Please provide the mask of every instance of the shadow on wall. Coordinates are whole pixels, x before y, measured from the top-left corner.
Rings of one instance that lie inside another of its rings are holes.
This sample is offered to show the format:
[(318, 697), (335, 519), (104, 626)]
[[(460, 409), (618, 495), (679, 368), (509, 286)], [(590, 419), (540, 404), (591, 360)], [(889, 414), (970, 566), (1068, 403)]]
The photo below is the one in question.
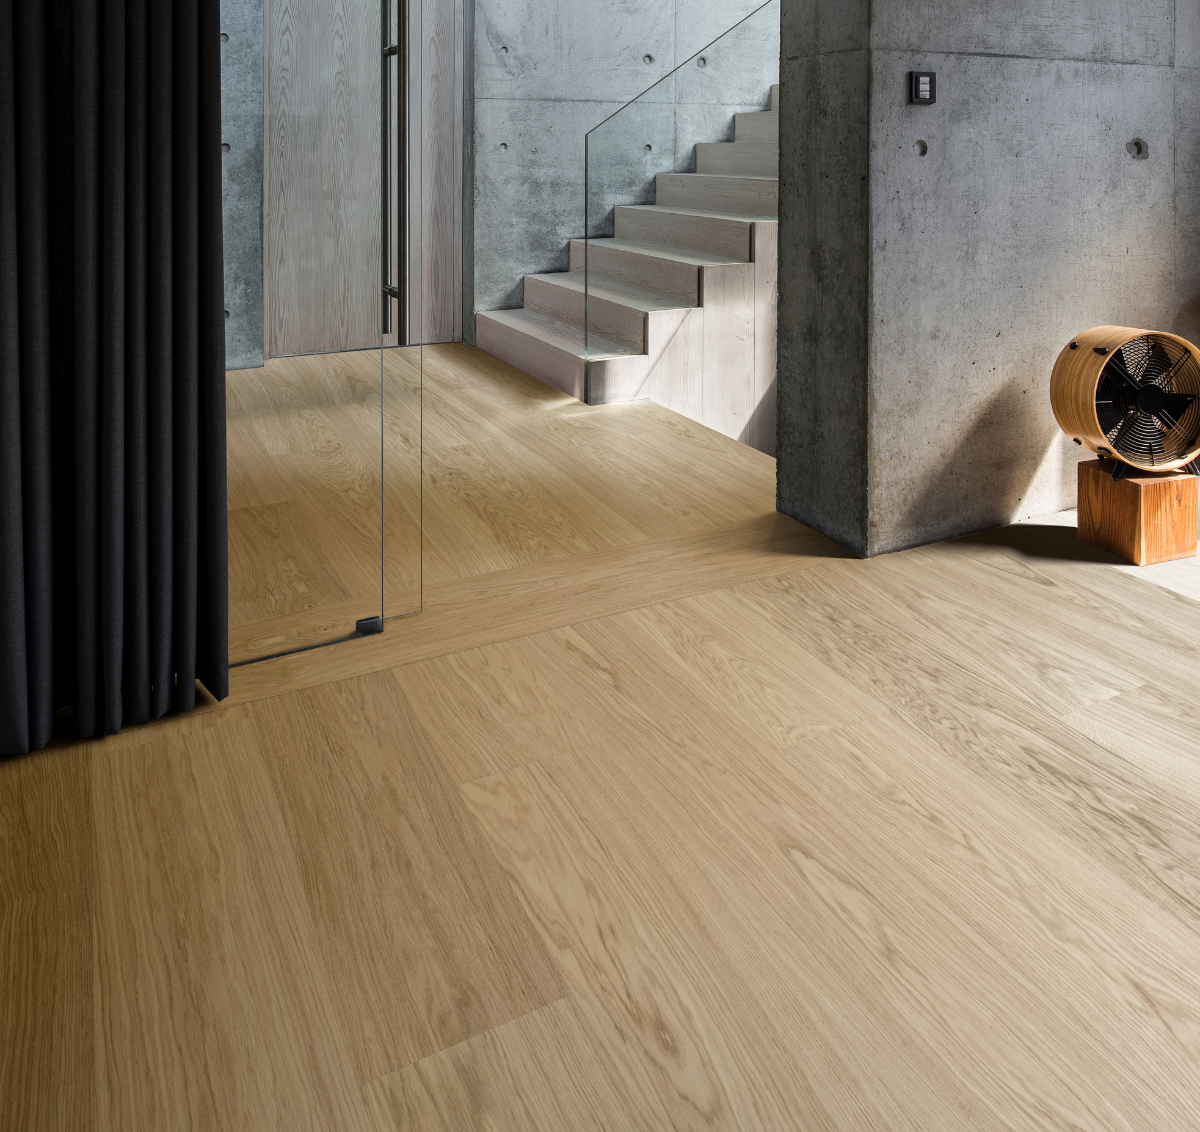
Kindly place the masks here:
[[(1049, 406), (1047, 378), (1035, 382), (1027, 377), (1014, 377), (990, 396), (983, 407), (955, 441), (924, 486), (915, 487), (900, 524), (886, 523), (887, 530), (906, 532), (917, 528), (927, 533), (926, 543), (961, 534), (962, 514), (980, 515), (979, 530), (999, 525), (1037, 512), (1038, 501), (1028, 499), (1034, 481), (1074, 476), (1074, 466), (1079, 457), (1062, 447), (1071, 443), (1062, 436)], [(900, 546), (893, 547), (884, 542), (870, 547), (870, 554), (885, 553)]]
[(738, 440), (742, 443), (774, 456), (776, 451), (777, 391), (777, 382), (773, 379), (768, 388), (752, 411), (746, 426), (740, 434)]
[(1173, 333), (1185, 338), (1196, 345), (1200, 345), (1200, 291), (1182, 303), (1177, 312), (1176, 325), (1168, 328), (1169, 332)]

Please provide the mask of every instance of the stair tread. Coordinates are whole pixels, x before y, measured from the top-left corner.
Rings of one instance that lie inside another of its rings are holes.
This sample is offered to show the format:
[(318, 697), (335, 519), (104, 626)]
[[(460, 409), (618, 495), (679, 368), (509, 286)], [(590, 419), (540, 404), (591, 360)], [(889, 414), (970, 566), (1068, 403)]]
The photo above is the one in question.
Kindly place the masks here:
[[(739, 212), (706, 208), (695, 208), (683, 206), (650, 204), (639, 204), (637, 205), (618, 205), (623, 209), (636, 209), (640, 211), (653, 211), (670, 214), (675, 214), (749, 223), (764, 222), (764, 216), (760, 213)], [(728, 143), (732, 144), (746, 144), (744, 143)]]
[[(714, 180), (739, 180), (762, 181), (778, 181), (778, 177), (755, 175), (722, 173), (718, 174), (694, 173), (666, 173), (658, 175), (664, 177), (699, 178)], [(751, 142), (735, 142), (723, 144), (763, 144)], [(705, 144), (722, 144), (720, 143), (701, 143)]]
[(591, 361), (641, 355), (640, 350), (591, 335), (585, 352), (583, 329), (539, 311), (517, 308), (482, 312), (479, 316), (507, 325), (573, 355), (578, 358)]
[(646, 241), (601, 237), (590, 240), (593, 245), (600, 244), (609, 249), (634, 252), (695, 266), (713, 266), (739, 264), (746, 262), (741, 259), (703, 251)]
[[(587, 294), (638, 310), (647, 312), (667, 310), (690, 309), (669, 296), (657, 295), (650, 291), (631, 287), (608, 280), (593, 280)], [(585, 277), (581, 272), (542, 273), (528, 278), (534, 278), (579, 292), (584, 291)]]

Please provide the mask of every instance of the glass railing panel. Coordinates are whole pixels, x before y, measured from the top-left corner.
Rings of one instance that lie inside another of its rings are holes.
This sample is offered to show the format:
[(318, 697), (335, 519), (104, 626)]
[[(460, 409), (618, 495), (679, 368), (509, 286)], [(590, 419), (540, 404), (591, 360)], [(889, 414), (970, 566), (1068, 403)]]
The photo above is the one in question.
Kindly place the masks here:
[[(614, 291), (622, 302), (652, 310), (676, 301), (681, 307), (691, 302), (681, 281), (656, 276), (656, 265), (618, 254), (621, 250), (603, 244), (614, 237), (672, 242), (678, 237), (652, 217), (623, 214), (619, 225), (616, 210), (622, 206), (660, 204), (658, 178), (665, 174), (691, 174), (697, 171), (697, 143), (734, 142), (735, 114), (770, 110), (773, 86), (779, 82), (779, 0), (769, 0), (585, 135), (585, 196), (583, 260), (585, 315), (586, 399), (595, 404), (646, 396), (638, 364), (609, 364), (637, 345), (636, 319), (613, 305)], [(725, 208), (718, 198), (709, 209)], [(750, 205), (767, 215), (761, 202)]]
[(425, 146), (423, 117), (424, 63), (422, 50), (424, 14), (422, 0), (382, 0), (389, 8), (395, 51), (385, 92), (391, 124), (390, 141), (392, 157), (385, 203), (390, 240), (385, 265), (390, 278), (390, 327), (385, 323), (380, 373), (382, 407), (383, 511), (383, 576), (380, 616), (388, 620), (419, 612), (422, 607), (423, 529), (423, 495), (422, 491), (424, 343), (427, 339), (424, 275), (427, 268), (423, 221)]

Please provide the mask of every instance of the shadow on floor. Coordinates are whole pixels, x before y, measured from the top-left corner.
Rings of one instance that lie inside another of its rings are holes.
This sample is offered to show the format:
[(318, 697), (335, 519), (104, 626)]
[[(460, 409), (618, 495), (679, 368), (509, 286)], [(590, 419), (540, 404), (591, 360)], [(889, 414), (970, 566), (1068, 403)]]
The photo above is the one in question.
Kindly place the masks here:
[(1126, 560), (1080, 539), (1074, 525), (1022, 523), (978, 533), (963, 540), (1011, 548), (1032, 557), (1081, 562), (1089, 562), (1116, 565), (1127, 565)]

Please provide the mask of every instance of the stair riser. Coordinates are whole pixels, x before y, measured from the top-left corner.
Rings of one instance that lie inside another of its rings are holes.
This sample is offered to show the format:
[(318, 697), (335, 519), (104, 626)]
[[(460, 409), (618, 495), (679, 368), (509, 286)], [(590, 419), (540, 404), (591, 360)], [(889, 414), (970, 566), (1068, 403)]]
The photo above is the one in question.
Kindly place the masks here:
[(779, 130), (779, 115), (777, 110), (767, 112), (735, 113), (735, 142), (768, 142), (778, 144)]
[(702, 174), (717, 174), (751, 176), (777, 177), (779, 162), (778, 146), (771, 143), (736, 142), (732, 143), (699, 143), (696, 147), (696, 172)]
[[(696, 306), (699, 298), (699, 272), (697, 266), (675, 262), (632, 251), (605, 247), (603, 241), (591, 241), (586, 269), (596, 277), (624, 285), (639, 288), (678, 301), (681, 306)], [(570, 271), (584, 272), (585, 240), (571, 240)]]
[[(640, 351), (644, 350), (645, 313), (592, 295), (587, 301), (588, 326), (589, 332)], [(527, 276), (525, 282), (525, 307), (543, 312), (582, 328), (584, 324), (585, 297), (582, 291), (553, 283), (544, 279)]]
[(481, 312), (476, 319), (476, 343), (478, 347), (580, 400), (584, 398), (584, 362), (552, 345), (526, 334), (515, 328), (493, 320)]
[(656, 203), (667, 206), (718, 210), (773, 217), (777, 215), (778, 195), (778, 179), (723, 176), (709, 179), (677, 174), (659, 174), (656, 179)]
[(678, 214), (662, 213), (636, 207), (618, 206), (615, 210), (615, 234), (617, 238), (663, 243), (748, 261), (751, 253), (751, 222)]

